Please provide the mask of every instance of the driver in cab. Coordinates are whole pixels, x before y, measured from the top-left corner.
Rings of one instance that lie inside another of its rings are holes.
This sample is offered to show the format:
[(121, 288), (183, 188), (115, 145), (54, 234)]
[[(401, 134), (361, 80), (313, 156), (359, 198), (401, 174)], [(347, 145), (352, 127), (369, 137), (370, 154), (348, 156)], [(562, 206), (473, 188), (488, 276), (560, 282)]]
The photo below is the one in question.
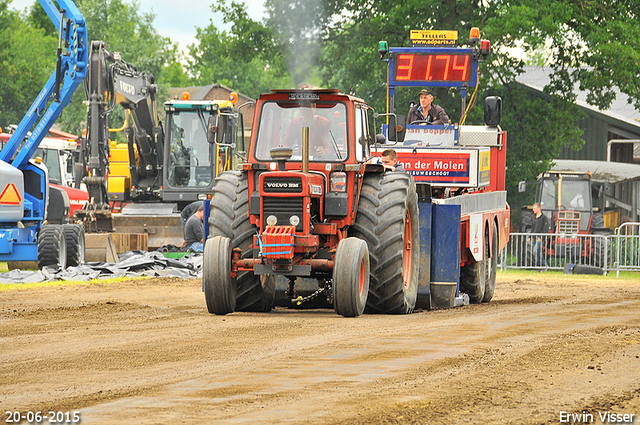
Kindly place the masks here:
[(444, 109), (437, 105), (433, 104), (434, 95), (432, 89), (422, 89), (419, 93), (419, 104), (412, 107), (409, 112), (407, 118), (406, 125), (430, 125), (428, 124), (437, 125), (449, 124), (450, 120)]
[(283, 146), (290, 147), (298, 145), (301, 152), (302, 136), (302, 127), (309, 127), (309, 148), (312, 155), (320, 155), (331, 154), (334, 152), (331, 147), (331, 124), (329, 120), (321, 116), (316, 115), (316, 109), (314, 103), (309, 106), (300, 108), (301, 116), (291, 121), (287, 134), (283, 142)]

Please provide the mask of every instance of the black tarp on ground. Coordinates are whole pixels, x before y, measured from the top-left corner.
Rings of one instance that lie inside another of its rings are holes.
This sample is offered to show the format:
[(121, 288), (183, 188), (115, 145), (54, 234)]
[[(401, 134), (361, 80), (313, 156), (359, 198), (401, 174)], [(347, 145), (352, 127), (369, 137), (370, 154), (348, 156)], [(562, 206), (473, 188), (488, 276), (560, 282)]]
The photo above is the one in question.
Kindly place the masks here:
[(120, 254), (118, 263), (91, 262), (75, 267), (70, 267), (64, 270), (52, 267), (46, 267), (39, 271), (29, 271), (13, 270), (6, 273), (0, 273), (0, 283), (6, 284), (11, 283), (30, 283), (57, 280), (78, 281), (96, 279), (127, 277), (138, 277), (142, 276), (159, 277), (198, 278), (202, 275), (202, 263), (203, 257), (201, 253), (190, 254), (180, 259), (165, 258), (161, 252), (130, 251)]

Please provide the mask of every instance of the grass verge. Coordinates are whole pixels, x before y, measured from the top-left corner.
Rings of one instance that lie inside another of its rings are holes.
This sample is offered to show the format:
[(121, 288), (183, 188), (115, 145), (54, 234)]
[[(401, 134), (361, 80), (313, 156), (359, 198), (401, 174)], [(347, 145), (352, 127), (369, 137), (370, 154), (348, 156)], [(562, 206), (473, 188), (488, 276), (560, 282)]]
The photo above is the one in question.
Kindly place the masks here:
[(623, 282), (627, 281), (636, 283), (640, 281), (640, 272), (621, 271), (619, 280), (616, 277), (616, 272), (614, 271), (609, 272), (606, 276), (600, 275), (589, 275), (583, 274), (575, 275), (570, 273), (566, 274), (561, 270), (557, 270), (549, 269), (548, 271), (541, 273), (536, 270), (510, 269), (503, 271), (498, 268), (498, 272), (500, 276), (518, 278), (552, 277), (561, 280), (574, 280), (578, 278), (582, 280), (595, 280), (599, 281), (603, 280), (610, 281), (616, 281)]

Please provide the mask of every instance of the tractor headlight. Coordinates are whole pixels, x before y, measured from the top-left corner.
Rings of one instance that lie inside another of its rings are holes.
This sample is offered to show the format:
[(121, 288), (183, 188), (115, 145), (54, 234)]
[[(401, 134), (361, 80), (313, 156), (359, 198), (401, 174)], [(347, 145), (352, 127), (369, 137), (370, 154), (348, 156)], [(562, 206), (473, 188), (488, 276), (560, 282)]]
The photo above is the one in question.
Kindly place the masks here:
[(269, 215), (267, 218), (266, 223), (267, 221), (267, 225), (273, 226), (277, 224), (277, 217), (274, 215)]
[(290, 217), (289, 221), (292, 226), (297, 226), (300, 222), (300, 220), (298, 216), (296, 215), (294, 215)]

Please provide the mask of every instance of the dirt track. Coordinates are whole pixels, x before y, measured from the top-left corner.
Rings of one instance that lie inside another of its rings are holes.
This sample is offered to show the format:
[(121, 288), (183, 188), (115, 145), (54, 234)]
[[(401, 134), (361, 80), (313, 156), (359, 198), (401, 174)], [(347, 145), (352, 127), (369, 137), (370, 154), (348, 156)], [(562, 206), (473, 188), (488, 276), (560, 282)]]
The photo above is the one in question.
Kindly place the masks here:
[(634, 424), (640, 422), (640, 282), (567, 279), (560, 275), (547, 274), (516, 280), (499, 273), (494, 301), (487, 304), (401, 316), (366, 315), (355, 319), (342, 318), (327, 310), (298, 311), (279, 309), (267, 314), (236, 313), (223, 317), (207, 314), (199, 280), (139, 280), (107, 285), (53, 287), (0, 293), (0, 410), (6, 423), (9, 411), (79, 411), (83, 424), (263, 423), (426, 424), (500, 423), (533, 424), (561, 423), (572, 414), (593, 414), (567, 423), (600, 423), (599, 413), (633, 414)]

